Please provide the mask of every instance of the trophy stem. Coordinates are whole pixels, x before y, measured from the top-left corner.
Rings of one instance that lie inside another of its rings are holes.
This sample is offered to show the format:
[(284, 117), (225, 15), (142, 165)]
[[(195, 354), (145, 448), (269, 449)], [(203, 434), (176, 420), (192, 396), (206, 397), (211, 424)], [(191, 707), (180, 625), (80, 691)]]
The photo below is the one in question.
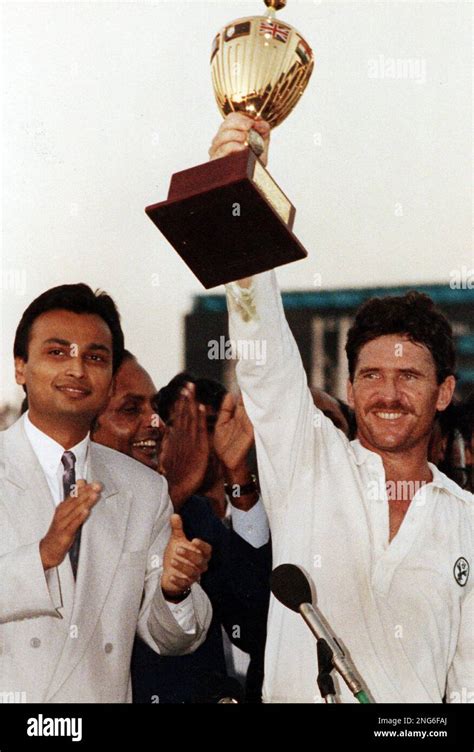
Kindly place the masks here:
[(247, 137), (247, 141), (248, 145), (252, 150), (257, 157), (261, 156), (265, 148), (263, 139), (261, 135), (256, 131), (252, 128), (248, 133)]
[(286, 5), (287, 0), (264, 0), (265, 4), (273, 13), (276, 11), (281, 9), (285, 7)]

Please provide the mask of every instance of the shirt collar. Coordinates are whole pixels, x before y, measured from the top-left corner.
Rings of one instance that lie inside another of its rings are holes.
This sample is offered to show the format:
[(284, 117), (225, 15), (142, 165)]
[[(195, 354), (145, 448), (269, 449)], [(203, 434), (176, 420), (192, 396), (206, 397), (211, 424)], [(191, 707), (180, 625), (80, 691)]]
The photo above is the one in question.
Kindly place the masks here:
[(367, 461), (373, 466), (378, 465), (383, 469), (383, 463), (381, 457), (377, 453), (370, 450), (363, 446), (358, 439), (356, 439), (351, 441), (349, 446), (357, 465), (360, 465)]
[[(24, 416), (24, 426), (26, 434), (29, 440), (41, 466), (47, 474), (56, 474), (61, 464), (61, 459), (66, 449), (49, 436), (32, 424), (27, 411)], [(74, 453), (76, 460), (76, 467), (82, 471), (84, 470), (90, 441), (90, 434), (88, 433), (81, 441), (69, 450)]]
[(453, 480), (440, 471), (437, 466), (429, 462), (428, 464), (433, 474), (433, 478), (432, 485), (442, 489), (464, 501), (473, 501), (474, 495), (462, 488)]
[[(382, 458), (377, 453), (370, 450), (363, 446), (358, 439), (351, 441), (349, 446), (355, 461), (357, 465), (361, 465), (366, 461), (368, 466), (375, 469), (379, 469), (382, 474), (384, 471)], [(430, 462), (427, 463), (432, 473), (432, 480), (428, 485), (442, 489), (457, 496), (462, 499), (465, 499), (465, 492), (458, 485), (439, 470), (437, 466)]]

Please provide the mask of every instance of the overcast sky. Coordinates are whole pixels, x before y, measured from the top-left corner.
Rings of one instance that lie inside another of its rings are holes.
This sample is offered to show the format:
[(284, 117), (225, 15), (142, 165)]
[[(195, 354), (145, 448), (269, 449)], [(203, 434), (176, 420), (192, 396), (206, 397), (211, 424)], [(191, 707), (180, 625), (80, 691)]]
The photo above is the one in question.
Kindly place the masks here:
[[(127, 345), (150, 371), (159, 387), (183, 365), (183, 317), (202, 288), (143, 212), (145, 206), (166, 198), (171, 173), (206, 161), (208, 145), (221, 121), (213, 96), (209, 68), (210, 45), (217, 31), (236, 18), (264, 13), (263, 1), (173, 2), (3, 2), (3, 211), (1, 289), (1, 401), (19, 399), (22, 391), (14, 385), (11, 353), (14, 331), (24, 308), (41, 292), (58, 283), (83, 281), (106, 289), (115, 299), (122, 314)], [(297, 208), (295, 231), (309, 252), (309, 259), (278, 271), (282, 288), (312, 288), (319, 275), (324, 288), (449, 281), (453, 270), (472, 267), (472, 44), (472, 4), (468, 2), (354, 2), (289, 0), (279, 17), (298, 28), (313, 48), (317, 64), (307, 89), (294, 112), (273, 134), (269, 170)]]

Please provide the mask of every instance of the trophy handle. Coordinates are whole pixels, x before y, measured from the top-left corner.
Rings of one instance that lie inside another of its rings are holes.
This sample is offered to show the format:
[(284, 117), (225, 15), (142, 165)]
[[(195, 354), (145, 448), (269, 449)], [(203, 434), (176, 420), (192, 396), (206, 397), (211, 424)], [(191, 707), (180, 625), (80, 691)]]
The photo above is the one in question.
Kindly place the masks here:
[(259, 133), (252, 128), (248, 133), (247, 138), (247, 143), (258, 158), (263, 152), (265, 147), (263, 138)]

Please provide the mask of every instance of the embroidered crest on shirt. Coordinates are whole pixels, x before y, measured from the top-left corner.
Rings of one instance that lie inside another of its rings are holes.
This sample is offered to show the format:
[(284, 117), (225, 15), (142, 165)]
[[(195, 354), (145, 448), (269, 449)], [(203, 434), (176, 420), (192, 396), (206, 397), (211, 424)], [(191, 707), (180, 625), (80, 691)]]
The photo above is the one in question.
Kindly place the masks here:
[(462, 587), (466, 585), (469, 575), (470, 568), (468, 561), (463, 557), (459, 557), (455, 563), (453, 570), (454, 576), (458, 584)]

